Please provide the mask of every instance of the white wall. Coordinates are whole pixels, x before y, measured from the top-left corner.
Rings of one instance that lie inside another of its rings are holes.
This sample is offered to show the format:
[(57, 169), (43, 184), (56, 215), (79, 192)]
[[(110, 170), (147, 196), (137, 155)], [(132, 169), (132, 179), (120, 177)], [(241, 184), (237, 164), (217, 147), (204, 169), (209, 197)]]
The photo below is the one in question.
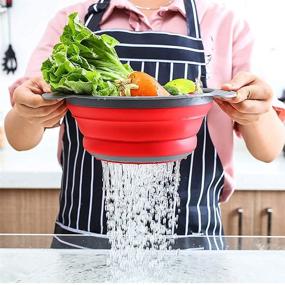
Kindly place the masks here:
[[(285, 0), (279, 0), (264, 1), (260, 0), (215, 0), (226, 3), (233, 7), (247, 18), (251, 25), (256, 35), (256, 47), (254, 61), (254, 71), (262, 76), (271, 83), (277, 95), (280, 96), (281, 92), (285, 87), (285, 74), (284, 70), (285, 62), (285, 38), (283, 30), (285, 26), (285, 19), (284, 15), (285, 7)], [(50, 0), (46, 1), (40, 0), (19, 0), (15, 2), (14, 6), (11, 10), (12, 24), (12, 40), (17, 56), (19, 64), (19, 68), (16, 74), (7, 76), (0, 71), (0, 109), (8, 110), (9, 106), (9, 102), (6, 90), (8, 85), (23, 74), (28, 60), (29, 56), (37, 43), (45, 27), (47, 22), (59, 8), (78, 2), (78, 0)], [(7, 19), (5, 15), (0, 15), (0, 56), (1, 60), (8, 43), (6, 38), (7, 28), (5, 24)]]
[[(2, 67), (1, 65), (0, 78), (0, 108), (7, 110), (9, 107), (9, 102), (6, 90), (8, 85), (12, 83), (16, 79), (23, 75), (28, 59), (39, 40), (47, 24), (47, 22), (59, 8), (78, 2), (78, 0), (50, 0), (46, 1), (40, 0), (19, 0), (14, 2), (14, 6), (10, 11), (12, 26), (12, 43), (18, 59), (19, 68), (15, 74), (8, 76), (2, 72)], [(1, 61), (8, 44), (7, 40), (7, 13), (0, 15), (0, 59)]]
[(268, 1), (262, 0), (215, 0), (221, 2), (237, 10), (250, 24), (255, 36), (256, 41), (253, 60), (253, 71), (262, 77), (271, 84), (277, 96), (280, 97), (285, 87), (285, 74), (284, 70), (285, 64), (285, 38), (284, 34), (285, 20), (285, 0), (272, 0)]

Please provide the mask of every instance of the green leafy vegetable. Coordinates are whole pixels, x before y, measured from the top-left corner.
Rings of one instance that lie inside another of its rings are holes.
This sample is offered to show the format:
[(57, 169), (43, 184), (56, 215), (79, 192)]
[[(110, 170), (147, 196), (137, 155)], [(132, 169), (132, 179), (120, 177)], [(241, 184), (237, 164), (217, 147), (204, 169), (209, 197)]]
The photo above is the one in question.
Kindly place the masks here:
[(53, 91), (91, 95), (114, 96), (119, 96), (119, 89), (116, 82), (126, 80), (133, 70), (129, 65), (121, 63), (114, 47), (118, 44), (117, 40), (110, 36), (105, 34), (100, 36), (93, 34), (90, 30), (80, 23), (77, 13), (74, 13), (69, 16), (68, 24), (65, 26), (64, 31), (60, 38), (60, 42), (54, 46), (52, 54), (49, 59), (43, 62), (41, 70), (45, 81), (49, 83)]
[(164, 87), (167, 91), (168, 92), (172, 95), (179, 95), (183, 94), (179, 91), (179, 89), (173, 86), (171, 86), (165, 85)]

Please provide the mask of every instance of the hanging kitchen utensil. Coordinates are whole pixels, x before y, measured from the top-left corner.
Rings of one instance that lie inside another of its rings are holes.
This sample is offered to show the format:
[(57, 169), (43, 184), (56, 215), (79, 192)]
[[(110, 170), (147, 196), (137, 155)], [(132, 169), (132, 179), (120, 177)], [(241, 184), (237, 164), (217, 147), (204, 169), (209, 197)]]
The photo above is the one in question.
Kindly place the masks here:
[(9, 74), (10, 72), (13, 73), (17, 70), (17, 65), (18, 67), (16, 55), (11, 43), (11, 26), (10, 9), (8, 9), (12, 7), (12, 0), (6, 0), (6, 7), (8, 8), (7, 12), (8, 26), (8, 43), (9, 41), (8, 49), (6, 50), (2, 65), (3, 67), (3, 71)]

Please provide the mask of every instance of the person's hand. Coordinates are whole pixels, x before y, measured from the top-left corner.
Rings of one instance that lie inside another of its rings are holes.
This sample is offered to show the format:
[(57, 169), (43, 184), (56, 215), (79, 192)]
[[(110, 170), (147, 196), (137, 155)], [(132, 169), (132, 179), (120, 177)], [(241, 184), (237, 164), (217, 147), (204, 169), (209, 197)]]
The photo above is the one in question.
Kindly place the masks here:
[(50, 91), (50, 86), (41, 78), (34, 78), (24, 82), (23, 84), (16, 88), (13, 94), (14, 105), (13, 108), (18, 115), (23, 118), (27, 120), (30, 124), (38, 125), (44, 128), (49, 128), (54, 127), (58, 125), (60, 120), (65, 114), (67, 110), (65, 100), (44, 100), (41, 95), (42, 94)]
[(232, 118), (232, 120), (236, 122), (241, 125), (248, 125), (256, 122), (260, 119), (262, 115), (268, 112), (272, 109), (272, 104), (273, 92), (269, 85), (262, 80), (256, 76), (250, 73), (246, 72), (239, 72), (230, 82), (223, 84), (222, 89), (229, 91), (236, 91), (238, 95), (234, 98), (230, 99), (215, 99), (215, 100), (222, 110)]

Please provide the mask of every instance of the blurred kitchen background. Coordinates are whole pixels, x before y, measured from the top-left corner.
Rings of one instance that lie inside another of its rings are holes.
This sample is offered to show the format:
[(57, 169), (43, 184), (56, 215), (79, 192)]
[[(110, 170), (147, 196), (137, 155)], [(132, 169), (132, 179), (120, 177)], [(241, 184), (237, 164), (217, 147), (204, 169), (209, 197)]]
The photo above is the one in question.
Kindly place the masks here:
[[(0, 232), (31, 232), (44, 233), (51, 232), (57, 209), (58, 195), (58, 189), (60, 185), (60, 170), (56, 156), (58, 129), (47, 131), (43, 141), (37, 148), (28, 152), (17, 153), (10, 148), (6, 142), (0, 150)], [(236, 139), (236, 153), (235, 160), (236, 166), (237, 190), (230, 202), (223, 206), (223, 216), (226, 234), (261, 235), (285, 235), (285, 208), (283, 204), (285, 200), (285, 159), (282, 155), (274, 162), (270, 164), (261, 163), (250, 157), (243, 145), (243, 141)], [(281, 0), (262, 1), (258, 0), (219, 0), (225, 5), (232, 7), (243, 17), (249, 21), (256, 38), (256, 43), (253, 61), (253, 71), (271, 84), (277, 97), (281, 97), (285, 86), (285, 38), (283, 30), (285, 26), (285, 2)], [(25, 0), (13, 0), (13, 6), (10, 10), (11, 26), (11, 41), (18, 60), (18, 68), (15, 74), (6, 75), (0, 67), (0, 129), (3, 124), (3, 118), (10, 107), (8, 89), (9, 85), (24, 74), (25, 68), (30, 55), (38, 42), (46, 26), (47, 22), (59, 8), (78, 2), (78, 0), (51, 0), (47, 1)], [(1, 62), (8, 45), (7, 11), (0, 8), (0, 57)]]

